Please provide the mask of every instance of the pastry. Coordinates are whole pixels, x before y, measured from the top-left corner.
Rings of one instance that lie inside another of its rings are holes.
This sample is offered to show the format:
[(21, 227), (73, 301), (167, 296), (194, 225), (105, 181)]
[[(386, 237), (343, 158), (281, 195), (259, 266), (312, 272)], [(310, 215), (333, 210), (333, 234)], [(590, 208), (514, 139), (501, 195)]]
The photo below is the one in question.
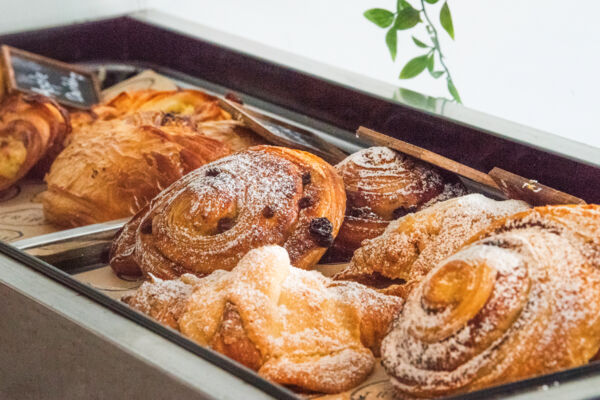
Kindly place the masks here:
[(60, 106), (51, 99), (37, 95), (14, 94), (4, 99), (0, 104), (0, 190), (5, 190), (35, 168), (44, 173), (54, 158), (62, 148), (64, 138), (71, 129), (68, 113)]
[(162, 190), (187, 173), (207, 163), (230, 153), (229, 146), (201, 134), (185, 119), (152, 112), (133, 114), (127, 117), (80, 126), (74, 130), (67, 141), (67, 145), (53, 163), (45, 179), (49, 188), (41, 196), (45, 216), (48, 221), (57, 225), (73, 227), (132, 216)]
[(600, 349), (600, 206), (594, 205), (540, 207), (508, 217), (493, 224), (469, 240), (461, 250), (437, 264), (410, 294), (390, 333), (382, 343), (383, 364), (394, 386), (402, 396), (427, 398), (457, 394), (575, 367), (587, 363)]
[(479, 194), (471, 194), (438, 203), (417, 213), (409, 214), (391, 223), (380, 237), (365, 241), (362, 247), (357, 250), (347, 268), (336, 275), (335, 279), (352, 280), (382, 289), (385, 293), (398, 295), (404, 297), (418, 281), (430, 271), (438, 262), (457, 251), (467, 239), (497, 219), (528, 209), (529, 205), (525, 202), (513, 200), (496, 201)]
[(74, 126), (86, 125), (97, 120), (108, 120), (120, 118), (132, 114), (142, 112), (162, 112), (174, 115), (191, 117), (194, 123), (209, 121), (226, 120), (232, 118), (227, 112), (220, 108), (216, 98), (198, 90), (159, 91), (153, 90), (141, 90), (129, 92), (123, 92), (107, 102), (94, 106), (90, 112), (78, 112), (73, 114), (73, 122)]
[(385, 334), (395, 314), (401, 306), (402, 300), (392, 296), (385, 296), (354, 282), (334, 282), (315, 271), (307, 271), (292, 267), (285, 250), (278, 246), (266, 246), (248, 252), (231, 272), (219, 270), (203, 278), (185, 274), (179, 280), (147, 282), (143, 284), (133, 296), (123, 299), (131, 306), (176, 329), (201, 345), (208, 346), (254, 370), (267, 379), (305, 391), (334, 393), (350, 389), (364, 380), (373, 368), (380, 341)]
[(327, 254), (327, 261), (348, 261), (363, 241), (381, 235), (391, 221), (441, 201), (466, 194), (466, 190), (456, 177), (445, 175), (436, 168), (386, 147), (371, 147), (351, 155), (336, 166), (344, 181), (347, 198), (347, 207), (345, 219), (333, 246)]
[(164, 191), (125, 225), (112, 244), (110, 264), (117, 274), (126, 275), (152, 274), (162, 279), (172, 279), (187, 272), (202, 276), (218, 269), (231, 270), (249, 250), (269, 244), (281, 244), (288, 252), (294, 266), (307, 269), (314, 265), (332, 243), (342, 222), (345, 203), (343, 183), (333, 167), (318, 157), (303, 151), (273, 146), (256, 146), (204, 166), (185, 176)]

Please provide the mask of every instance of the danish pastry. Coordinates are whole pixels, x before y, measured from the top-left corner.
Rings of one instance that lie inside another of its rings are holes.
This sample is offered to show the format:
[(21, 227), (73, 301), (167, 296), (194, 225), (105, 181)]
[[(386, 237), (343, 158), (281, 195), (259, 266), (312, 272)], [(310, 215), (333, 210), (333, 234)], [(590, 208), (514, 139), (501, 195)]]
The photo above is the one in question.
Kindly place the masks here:
[(110, 264), (116, 273), (126, 275), (152, 274), (162, 279), (172, 279), (189, 272), (201, 276), (218, 269), (231, 270), (249, 250), (269, 244), (279, 244), (287, 250), (294, 266), (307, 269), (314, 265), (332, 243), (342, 222), (345, 205), (345, 195), (342, 181), (333, 167), (318, 157), (303, 151), (273, 146), (256, 146), (204, 166), (190, 173), (165, 190), (128, 222), (113, 243)]
[(437, 264), (410, 294), (390, 333), (382, 342), (383, 364), (397, 390), (404, 396), (426, 398), (455, 394), (510, 382), (585, 364), (597, 353), (600, 347), (600, 206), (592, 205), (542, 207), (519, 213), (496, 222), (469, 240), (461, 250)]
[(382, 337), (386, 334), (393, 317), (401, 306), (402, 299), (384, 295), (353, 282), (334, 282), (315, 271), (307, 271), (292, 267), (285, 250), (278, 246), (267, 246), (250, 251), (231, 272), (220, 270), (200, 279), (186, 273), (179, 280), (147, 282), (133, 295), (123, 301), (176, 329), (199, 344), (210, 347), (253, 369), (269, 380), (306, 391), (334, 393), (352, 388), (364, 380), (372, 370)]

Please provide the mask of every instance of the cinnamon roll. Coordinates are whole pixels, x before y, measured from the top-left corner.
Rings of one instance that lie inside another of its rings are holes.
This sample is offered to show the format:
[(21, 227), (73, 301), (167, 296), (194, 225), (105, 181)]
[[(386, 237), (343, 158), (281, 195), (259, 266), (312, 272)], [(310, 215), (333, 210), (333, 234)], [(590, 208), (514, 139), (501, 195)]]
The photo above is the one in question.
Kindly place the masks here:
[(496, 201), (479, 194), (471, 194), (438, 203), (430, 207), (413, 214), (409, 214), (391, 223), (380, 237), (364, 241), (362, 247), (356, 251), (348, 267), (333, 278), (340, 280), (352, 280), (381, 289), (386, 293), (405, 297), (415, 284), (419, 282), (438, 262), (457, 251), (467, 239), (496, 220), (530, 208), (527, 203), (514, 200)]
[(592, 205), (539, 207), (500, 220), (472, 238), (459, 252), (438, 263), (410, 294), (390, 333), (382, 342), (383, 364), (399, 394), (427, 398), (461, 393), (586, 364), (600, 349), (600, 206)]
[(466, 194), (466, 190), (456, 177), (451, 177), (434, 167), (386, 147), (372, 147), (350, 155), (335, 167), (344, 180), (347, 197), (347, 207), (345, 219), (337, 238), (327, 255), (327, 261), (348, 261), (364, 240), (380, 236), (390, 222), (407, 214), (412, 213), (441, 201)]
[(273, 146), (256, 146), (204, 166), (188, 174), (164, 191), (127, 223), (115, 240), (111, 252), (111, 267), (119, 274), (131, 275), (150, 274), (168, 280), (189, 272), (201, 276), (218, 269), (231, 270), (250, 249), (269, 244), (279, 244), (287, 250), (294, 266), (307, 269), (316, 263), (333, 241), (342, 222), (345, 203), (343, 183), (334, 168), (318, 157), (306, 152)]
[(64, 109), (51, 99), (37, 95), (14, 94), (4, 99), (0, 104), (0, 190), (6, 189), (23, 177), (34, 168), (41, 174), (45, 173), (50, 164), (63, 147), (63, 141), (71, 129), (69, 115)]
[(314, 271), (306, 271), (292, 267), (284, 249), (277, 246), (266, 246), (249, 251), (231, 272), (219, 270), (203, 278), (186, 274), (177, 280), (148, 282), (143, 284), (134, 295), (123, 300), (133, 307), (176, 329), (201, 345), (208, 346), (254, 370), (260, 375), (272, 381), (306, 391), (334, 393), (350, 389), (364, 380), (373, 369), (380, 342), (402, 302), (399, 298), (383, 295), (353, 282), (336, 283)]

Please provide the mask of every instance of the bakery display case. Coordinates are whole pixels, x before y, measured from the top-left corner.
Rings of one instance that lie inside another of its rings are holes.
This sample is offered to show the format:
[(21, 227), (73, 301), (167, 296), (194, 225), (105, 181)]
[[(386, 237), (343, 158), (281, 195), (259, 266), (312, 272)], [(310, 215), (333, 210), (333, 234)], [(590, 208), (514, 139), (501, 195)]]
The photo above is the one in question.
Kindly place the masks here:
[[(267, 121), (276, 129), (316, 138), (304, 146), (322, 146), (323, 158), (336, 155), (326, 148), (330, 145), (343, 154), (352, 154), (373, 144), (367, 137), (354, 132), (361, 126), (407, 142), (461, 165), (458, 186), (495, 199), (507, 199), (506, 191), (489, 180), (487, 173), (497, 167), (528, 179), (518, 182), (535, 186), (539, 182), (581, 201), (600, 204), (600, 150), (467, 109), (463, 106), (417, 95), (386, 99), (380, 84), (361, 77), (346, 78), (352, 85), (335, 80), (335, 69), (303, 60), (291, 60), (297, 67), (286, 66), (278, 61), (288, 55), (154, 12), (144, 12), (109, 19), (0, 36), (0, 43), (72, 64), (96, 73), (103, 89), (116, 90), (133, 77), (167, 91), (175, 87), (195, 89), (243, 103), (251, 118)], [(110, 248), (116, 235), (120, 235), (129, 218), (100, 223), (84, 218), (71, 225), (86, 225), (58, 231), (44, 219), (36, 194), (45, 187), (39, 180), (20, 184), (18, 193), (8, 194), (0, 213), (0, 223), (4, 241), (0, 243), (0, 289), (5, 299), (0, 333), (4, 355), (0, 363), (0, 398), (73, 398), (95, 393), (102, 398), (213, 398), (217, 399), (266, 398), (381, 399), (392, 398), (392, 389), (382, 368), (378, 365), (370, 378), (336, 396), (309, 394), (267, 380), (252, 369), (161, 324), (118, 300), (135, 292), (139, 281), (117, 278), (108, 265), (116, 250)], [(573, 368), (455, 396), (458, 398), (591, 398), (598, 395), (600, 364), (593, 362)], [(317, 269), (327, 276), (340, 271), (338, 264), (324, 264)], [(71, 165), (67, 160), (54, 175), (69, 169)], [(337, 207), (327, 205), (328, 213)]]

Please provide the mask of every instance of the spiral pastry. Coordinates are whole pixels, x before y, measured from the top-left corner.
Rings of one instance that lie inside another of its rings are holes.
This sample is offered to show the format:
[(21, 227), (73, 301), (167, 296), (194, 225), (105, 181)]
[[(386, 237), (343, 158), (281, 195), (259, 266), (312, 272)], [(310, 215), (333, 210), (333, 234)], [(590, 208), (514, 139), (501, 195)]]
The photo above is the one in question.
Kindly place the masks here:
[(415, 285), (440, 261), (454, 253), (474, 234), (490, 225), (494, 221), (530, 208), (527, 203), (515, 200), (499, 201), (490, 199), (480, 194), (471, 194), (441, 202), (420, 211), (406, 216), (392, 222), (381, 236), (366, 241), (355, 253), (347, 268), (336, 275), (335, 279), (356, 281), (380, 289), (386, 293), (405, 297)]
[(345, 203), (343, 183), (334, 168), (318, 157), (306, 152), (273, 146), (256, 146), (209, 164), (192, 172), (166, 189), (124, 226), (113, 245), (111, 253), (111, 266), (119, 274), (132, 275), (149, 274), (169, 280), (188, 272), (201, 276), (218, 269), (231, 270), (249, 250), (269, 244), (281, 244), (288, 252), (293, 265), (306, 269), (315, 264), (331, 244), (342, 222)]
[(347, 207), (345, 219), (335, 243), (327, 255), (328, 261), (347, 261), (364, 240), (380, 236), (391, 221), (440, 201), (466, 194), (466, 190), (456, 178), (444, 177), (436, 168), (416, 160), (386, 147), (373, 147), (352, 154), (336, 166), (344, 181), (347, 197)]
[(472, 239), (457, 253), (438, 264), (409, 296), (391, 331), (382, 344), (383, 364), (397, 390), (404, 395), (427, 398), (470, 391), (581, 365), (588, 362), (600, 349), (600, 206), (577, 205), (542, 207), (520, 213), (495, 223)]
[(0, 190), (6, 189), (23, 177), (37, 165), (41, 173), (45, 173), (51, 162), (62, 148), (64, 139), (71, 129), (68, 113), (51, 99), (37, 95), (14, 94), (4, 99), (0, 105)]

